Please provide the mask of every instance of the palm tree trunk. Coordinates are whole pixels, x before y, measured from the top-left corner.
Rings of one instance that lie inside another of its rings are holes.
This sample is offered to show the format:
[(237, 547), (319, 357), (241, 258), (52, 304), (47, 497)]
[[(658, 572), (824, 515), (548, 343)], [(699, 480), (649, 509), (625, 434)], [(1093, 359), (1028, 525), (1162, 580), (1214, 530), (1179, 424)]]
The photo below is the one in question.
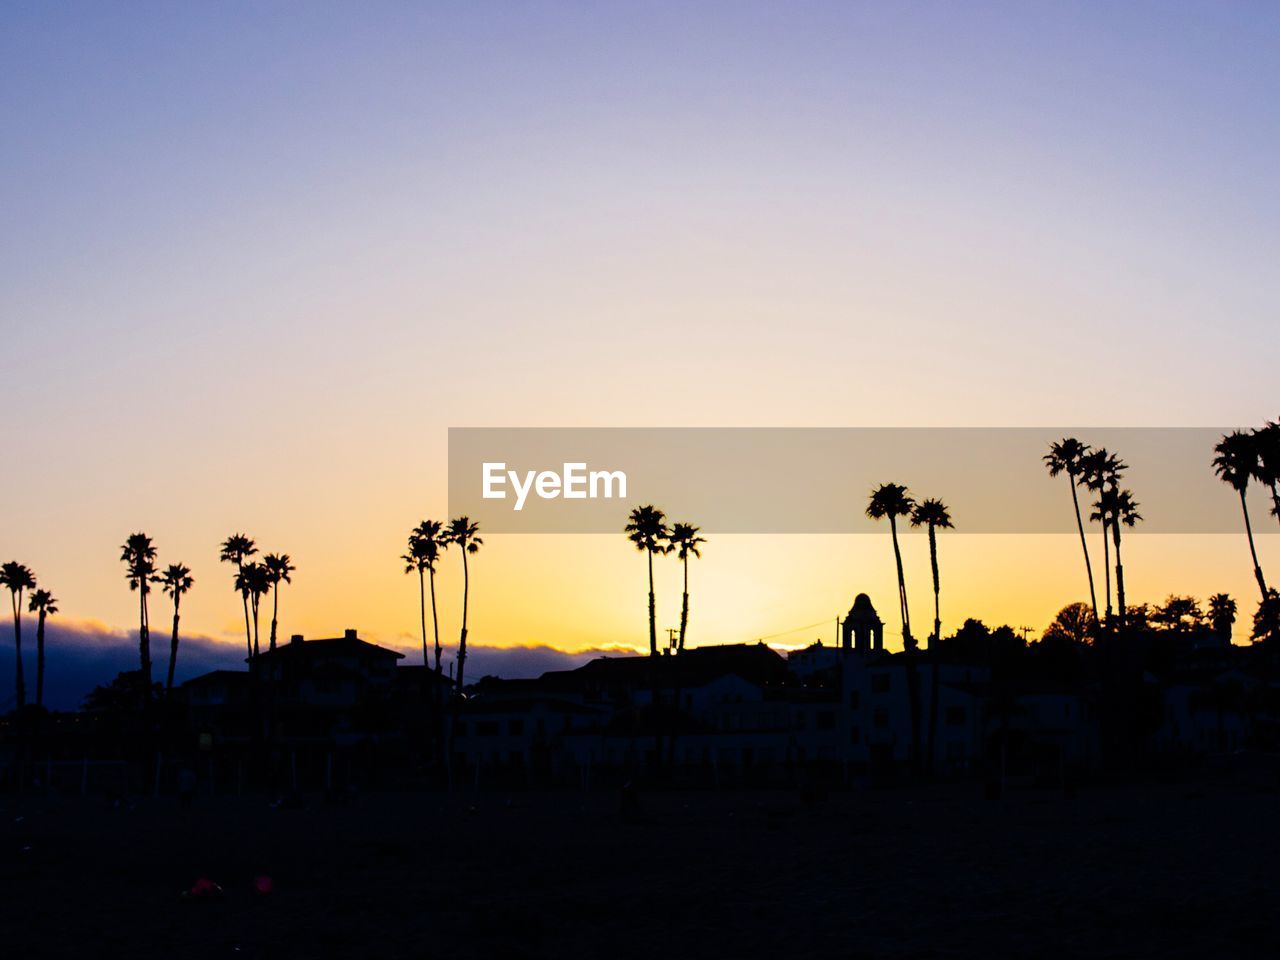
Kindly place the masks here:
[(278, 600), (279, 586), (279, 579), (277, 579), (273, 585), (273, 608), (269, 640), (269, 650), (275, 650), (277, 645)]
[(655, 765), (660, 768), (663, 760), (663, 749), (662, 726), (659, 719), (660, 713), (660, 685), (658, 675), (658, 653), (656, 639), (656, 603), (653, 567), (653, 550), (646, 550), (647, 555), (649, 586), (648, 603), (650, 651), (650, 669), (651, 705), (652, 721), (654, 725)]
[(15, 636), (15, 653), (16, 657), (15, 676), (15, 684), (16, 706), (20, 709), (25, 706), (26, 698), (21, 642), (21, 617), (20, 610), (21, 602), (17, 591), (11, 591)]
[[(174, 679), (179, 643), (179, 599), (175, 596), (170, 653), (166, 683), (166, 694), (171, 696)], [(175, 595), (177, 590), (175, 585)]]
[(426, 630), (425, 619), (425, 575), (423, 570), (420, 566), (418, 570), (420, 585), (420, 614), (423, 661), (424, 668), (429, 668), (430, 664), (429, 661)]
[(688, 582), (688, 559), (687, 554), (683, 559), (683, 584), (682, 607), (677, 651), (682, 654), (684, 650), (688, 618), (689, 603)]
[(249, 608), (249, 594), (247, 590), (242, 590), (242, 602), (244, 611), (244, 615), (246, 634), (247, 656), (252, 660), (254, 653), (251, 630), (251, 626)]
[(1265, 604), (1268, 597), (1268, 591), (1256, 550), (1247, 504), (1245, 491), (1241, 489), (1240, 496), (1248, 542), (1254, 567), (1255, 577), (1261, 592), (1262, 599)]
[(936, 529), (933, 524), (929, 524), (928, 531), (934, 595), (935, 595), (935, 615), (933, 635), (932, 639), (935, 643), (940, 640), (940, 581), (937, 554)]
[[(936, 653), (931, 668), (931, 685), (928, 723), (926, 773), (933, 775), (936, 759), (936, 734), (939, 699), (939, 663)], [(930, 646), (936, 646), (940, 653), (940, 581), (937, 557), (936, 529), (934, 524), (929, 524), (928, 528), (931, 564), (935, 599), (935, 613), (934, 628)]]
[(1110, 548), (1108, 522), (1104, 519), (1102, 523), (1102, 530), (1104, 546), (1105, 592), (1105, 624), (1109, 627), (1112, 621), (1112, 603), (1111, 580)]
[(43, 691), (45, 671), (45, 625), (46, 613), (42, 607), (39, 614), (37, 629), (37, 672), (36, 695), (36, 705), (38, 709), (43, 707)]
[(466, 643), (468, 630), (467, 623), (469, 596), (469, 574), (465, 544), (462, 549), (462, 553), (464, 572), (464, 598), (459, 648), (457, 660), (458, 666), (456, 682), (458, 691), (461, 695), (464, 688), (464, 672), (466, 656)]
[(139, 585), (140, 601), (140, 653), (141, 669), (145, 685), (146, 695), (149, 699), (152, 676), (152, 666), (150, 652), (145, 580)]
[(915, 646), (911, 635), (904, 570), (896, 528), (896, 520), (891, 514), (889, 518), (896, 564), (900, 598), (900, 609), (903, 632), (904, 649)]
[(653, 550), (647, 550), (648, 564), (648, 579), (649, 583), (648, 604), (650, 651), (652, 657), (657, 657), (656, 628), (656, 606), (653, 567)]
[(253, 623), (253, 642), (252, 646), (254, 658), (258, 656), (260, 652), (260, 646), (259, 642), (260, 632), (260, 623), (259, 616), (260, 602), (259, 597), (255, 595), (251, 600)]
[(430, 572), (430, 583), (431, 605), (433, 621), (434, 645), (434, 662), (435, 672), (438, 676), (442, 674), (442, 667), (441, 663), (442, 651), (439, 636), (436, 597), (434, 586), (434, 568)]
[(1123, 576), (1123, 568), (1121, 560), (1121, 535), (1119, 522), (1112, 522), (1112, 528), (1115, 551), (1117, 604), (1118, 625), (1121, 631), (1126, 627), (1126, 605)]
[(1083, 553), (1085, 561), (1090, 593), (1091, 605), (1096, 622), (1099, 622), (1099, 612), (1096, 597), (1096, 591), (1081, 511), (1078, 498), (1078, 491), (1074, 477), (1069, 475), (1074, 509)]
[(919, 679), (914, 656), (915, 642), (911, 635), (904, 571), (894, 516), (889, 516), (899, 587), (901, 616), (903, 627), (903, 639), (908, 685), (911, 728), (911, 762), (913, 773), (918, 775), (920, 762), (920, 708)]

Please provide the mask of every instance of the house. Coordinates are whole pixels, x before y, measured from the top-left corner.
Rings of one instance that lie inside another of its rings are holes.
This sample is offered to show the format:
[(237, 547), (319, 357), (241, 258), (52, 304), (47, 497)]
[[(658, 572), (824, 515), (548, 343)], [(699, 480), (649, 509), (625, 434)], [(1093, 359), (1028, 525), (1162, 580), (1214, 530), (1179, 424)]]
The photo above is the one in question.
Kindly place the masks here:
[(295, 634), (288, 642), (254, 657), (247, 672), (219, 670), (188, 680), (183, 686), (194, 728), (222, 739), (248, 739), (260, 723), (262, 736), (278, 741), (322, 740), (363, 735), (393, 727), (396, 666), (403, 654), (359, 639), (356, 631), (348, 628), (342, 637), (309, 640)]

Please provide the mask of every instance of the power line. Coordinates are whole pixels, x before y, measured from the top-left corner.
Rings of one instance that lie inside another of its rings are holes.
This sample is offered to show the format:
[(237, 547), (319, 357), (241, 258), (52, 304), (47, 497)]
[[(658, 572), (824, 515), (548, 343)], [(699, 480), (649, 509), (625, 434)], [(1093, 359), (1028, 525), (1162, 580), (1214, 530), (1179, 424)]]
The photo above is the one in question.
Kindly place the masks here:
[(792, 634), (817, 627), (830, 625), (833, 621), (830, 617), (821, 621), (773, 634), (755, 638), (758, 643), (763, 641)]

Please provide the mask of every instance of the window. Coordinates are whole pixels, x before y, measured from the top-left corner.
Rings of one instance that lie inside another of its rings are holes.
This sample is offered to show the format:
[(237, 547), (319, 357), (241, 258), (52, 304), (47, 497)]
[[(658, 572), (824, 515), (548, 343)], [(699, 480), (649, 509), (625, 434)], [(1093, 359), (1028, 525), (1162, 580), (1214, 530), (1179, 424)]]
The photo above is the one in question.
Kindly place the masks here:
[(872, 675), (871, 680), (871, 689), (873, 693), (886, 693), (890, 691), (891, 679), (889, 673), (877, 673)]
[(499, 732), (499, 726), (497, 721), (491, 720), (476, 720), (475, 727), (477, 736), (496, 736)]
[(511, 736), (518, 736), (523, 734), (524, 730), (524, 723), (522, 719), (510, 719), (508, 725), (508, 731)]
[(887, 708), (876, 708), (873, 714), (873, 723), (878, 728), (886, 728), (889, 724), (889, 717)]
[(834, 711), (828, 710), (822, 710), (817, 713), (816, 718), (816, 728), (820, 730), (830, 730), (835, 728), (835, 715)]
[(963, 706), (949, 706), (946, 711), (946, 724), (949, 726), (964, 726), (967, 722), (967, 709)]
[(851, 690), (849, 696), (849, 707), (856, 710), (859, 706), (859, 691), (855, 690)]
[(860, 732), (858, 726), (853, 726), (850, 730), (850, 745), (858, 745), (860, 741)]

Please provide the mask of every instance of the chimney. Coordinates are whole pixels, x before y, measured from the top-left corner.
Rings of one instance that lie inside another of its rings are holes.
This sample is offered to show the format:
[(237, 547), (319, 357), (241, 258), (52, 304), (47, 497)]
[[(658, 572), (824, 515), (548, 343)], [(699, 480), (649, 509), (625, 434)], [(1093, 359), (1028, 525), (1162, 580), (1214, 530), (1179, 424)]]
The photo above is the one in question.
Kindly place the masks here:
[(303, 634), (293, 634), (290, 638), (290, 644), (299, 644), (303, 642)]
[(347, 628), (344, 632), (344, 639), (351, 640), (357, 640), (357, 630), (353, 628)]

